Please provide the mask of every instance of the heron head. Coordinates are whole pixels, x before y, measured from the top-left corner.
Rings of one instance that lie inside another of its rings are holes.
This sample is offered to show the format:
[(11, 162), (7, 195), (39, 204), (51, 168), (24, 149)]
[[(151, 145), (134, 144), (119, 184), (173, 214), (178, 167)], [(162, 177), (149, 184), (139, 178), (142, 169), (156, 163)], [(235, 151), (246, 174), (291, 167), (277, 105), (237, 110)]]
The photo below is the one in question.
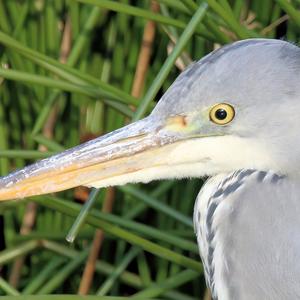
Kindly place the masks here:
[(191, 66), (180, 75), (171, 86), (148, 117), (118, 130), (39, 162), (0, 179), (0, 199), (18, 198), (57, 191), (80, 185), (99, 187), (124, 184), (130, 182), (147, 182), (154, 179), (193, 177), (222, 173), (244, 168), (253, 168), (263, 170), (272, 170), (282, 173), (297, 173), (300, 160), (300, 148), (297, 144), (300, 121), (297, 114), (300, 109), (300, 90), (298, 81), (300, 73), (300, 49), (290, 43), (278, 40), (252, 39), (234, 43), (213, 52)]
[[(162, 98), (152, 113), (153, 116), (163, 119), (179, 115), (185, 116), (187, 121), (186, 127), (196, 128), (199, 137), (188, 141), (187, 153), (196, 152), (206, 158), (204, 168), (198, 168), (199, 172), (203, 171), (208, 175), (244, 168), (253, 168), (266, 170), (272, 169), (277, 172), (295, 175), (298, 171), (298, 167), (300, 163), (300, 149), (298, 145), (300, 122), (298, 115), (300, 108), (300, 87), (298, 80), (300, 73), (300, 48), (286, 41), (269, 39), (250, 39), (237, 42), (214, 51), (199, 61), (190, 66), (186, 71), (181, 74)], [(195, 163), (200, 160), (195, 159)]]

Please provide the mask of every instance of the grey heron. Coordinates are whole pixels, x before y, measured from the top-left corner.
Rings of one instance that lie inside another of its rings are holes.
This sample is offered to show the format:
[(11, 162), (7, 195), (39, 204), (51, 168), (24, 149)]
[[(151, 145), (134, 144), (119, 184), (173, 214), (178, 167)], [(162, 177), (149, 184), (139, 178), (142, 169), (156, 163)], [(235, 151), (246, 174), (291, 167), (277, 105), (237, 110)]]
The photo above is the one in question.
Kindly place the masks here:
[(246, 299), (300, 299), (300, 97), (300, 48), (285, 41), (266, 39), (251, 39), (233, 43), (215, 51), (188, 67), (175, 81), (163, 96), (153, 111), (148, 117), (101, 137), (14, 172), (0, 179), (0, 199), (4, 200), (54, 192), (82, 185), (94, 187), (104, 187), (132, 182), (148, 182), (154, 179), (210, 176), (197, 198), (194, 211), (194, 224), (207, 282), (214, 298), (219, 300)]

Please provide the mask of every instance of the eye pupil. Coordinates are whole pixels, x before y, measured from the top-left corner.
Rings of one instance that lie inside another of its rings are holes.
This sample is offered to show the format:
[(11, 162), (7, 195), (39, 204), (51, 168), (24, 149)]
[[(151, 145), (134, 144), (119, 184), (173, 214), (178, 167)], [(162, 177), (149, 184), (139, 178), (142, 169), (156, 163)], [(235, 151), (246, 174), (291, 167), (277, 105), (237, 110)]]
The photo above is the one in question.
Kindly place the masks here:
[(215, 117), (219, 120), (223, 120), (226, 119), (227, 115), (227, 114), (226, 110), (222, 109), (217, 109), (215, 113)]

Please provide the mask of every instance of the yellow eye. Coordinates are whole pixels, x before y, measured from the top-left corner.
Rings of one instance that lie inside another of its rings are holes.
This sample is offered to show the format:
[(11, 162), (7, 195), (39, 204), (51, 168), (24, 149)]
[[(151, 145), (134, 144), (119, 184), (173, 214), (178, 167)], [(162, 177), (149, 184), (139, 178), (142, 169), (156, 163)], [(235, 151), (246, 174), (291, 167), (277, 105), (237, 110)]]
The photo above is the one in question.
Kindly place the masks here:
[(225, 125), (232, 121), (235, 115), (235, 111), (233, 107), (229, 104), (225, 103), (221, 103), (214, 105), (211, 109), (209, 113), (210, 120), (216, 124), (221, 125)]

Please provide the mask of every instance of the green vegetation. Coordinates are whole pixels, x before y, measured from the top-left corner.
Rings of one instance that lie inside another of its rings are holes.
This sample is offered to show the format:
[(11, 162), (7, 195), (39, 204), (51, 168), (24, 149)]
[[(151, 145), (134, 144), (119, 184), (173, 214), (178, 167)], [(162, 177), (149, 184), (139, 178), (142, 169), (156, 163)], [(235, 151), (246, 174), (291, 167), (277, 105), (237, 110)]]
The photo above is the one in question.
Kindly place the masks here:
[[(294, 0), (205, 0), (110, 1), (106, 0), (0, 0), (0, 174), (5, 175), (34, 161), (120, 127), (132, 120), (137, 120), (148, 114), (165, 91), (184, 67), (222, 45), (236, 40), (255, 37), (282, 38), (298, 43), (300, 35), (300, 0)], [(210, 299), (206, 290), (203, 272), (193, 231), (192, 218), (194, 202), (203, 180), (183, 180), (176, 183), (172, 181), (156, 182), (146, 185), (131, 185), (98, 191), (79, 188), (54, 195), (40, 196), (22, 201), (4, 202), (0, 204), (0, 294), (7, 300), (19, 296), (23, 299), (88, 299), (161, 299), (184, 300)], [(75, 294), (82, 294), (97, 295), (84, 298)]]

